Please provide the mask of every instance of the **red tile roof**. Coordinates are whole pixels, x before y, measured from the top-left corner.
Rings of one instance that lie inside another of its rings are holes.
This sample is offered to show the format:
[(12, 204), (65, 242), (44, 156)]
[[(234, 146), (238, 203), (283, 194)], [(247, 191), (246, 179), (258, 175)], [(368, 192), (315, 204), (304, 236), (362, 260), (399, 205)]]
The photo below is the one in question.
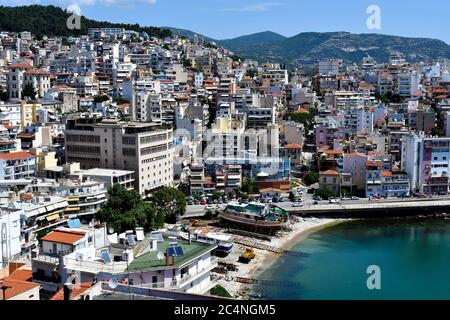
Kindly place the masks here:
[(24, 269), (17, 269), (6, 278), (12, 280), (26, 281), (31, 282), (32, 280), (32, 270)]
[(33, 69), (31, 70), (27, 70), (25, 73), (29, 75), (49, 75), (50, 73), (46, 71), (42, 70)]
[(40, 239), (43, 241), (45, 241), (59, 243), (71, 245), (75, 244), (76, 242), (80, 240), (85, 236), (85, 232), (73, 231), (60, 230), (56, 230), (52, 232)]
[(13, 64), (9, 67), (12, 68), (22, 68), (26, 69), (31, 68), (33, 67), (29, 64), (25, 63), (15, 63), (17, 64)]
[(291, 143), (293, 144), (289, 144), (284, 147), (287, 149), (303, 149), (301, 148), (303, 147), (298, 144)]
[(336, 171), (332, 170), (328, 170), (326, 171), (320, 172), (320, 175), (338, 175), (340, 174)]
[[(6, 289), (5, 292), (6, 299), (10, 299), (16, 296), (24, 293), (32, 289), (40, 286), (39, 284), (31, 282), (19, 280), (17, 280), (13, 278), (7, 277), (3, 282), (2, 280), (2, 285), (4, 285), (9, 287), (11, 288)], [(0, 290), (0, 300), (4, 300), (3, 294), (3, 290)]]
[(14, 152), (2, 154), (0, 154), (0, 160), (15, 160), (19, 159), (30, 158), (34, 157), (33, 155), (27, 152), (21, 151), (17, 152)]
[(293, 113), (309, 113), (309, 111), (303, 108), (300, 108)]
[[(81, 284), (74, 285), (72, 289), (72, 298), (74, 298), (79, 296), (88, 290), (93, 285), (90, 283), (79, 283)], [(64, 288), (62, 288), (56, 292), (52, 297), (50, 300), (64, 300)]]

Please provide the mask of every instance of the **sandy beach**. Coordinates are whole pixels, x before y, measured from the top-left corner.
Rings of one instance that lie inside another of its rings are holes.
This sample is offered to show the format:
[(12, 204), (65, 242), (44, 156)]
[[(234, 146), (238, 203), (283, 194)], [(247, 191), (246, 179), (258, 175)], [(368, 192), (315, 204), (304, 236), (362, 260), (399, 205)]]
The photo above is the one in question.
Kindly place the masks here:
[[(254, 249), (255, 257), (249, 264), (245, 264), (237, 262), (240, 254), (244, 251), (246, 247), (236, 243), (232, 251), (227, 257), (219, 260), (222, 262), (233, 264), (238, 267), (238, 271), (233, 272), (229, 271), (227, 275), (217, 275), (217, 283), (225, 288), (234, 298), (241, 299), (247, 299), (252, 287), (232, 280), (235, 277), (251, 278), (253, 279), (258, 278), (258, 276), (273, 264), (280, 255), (269, 251)], [(281, 232), (269, 242), (264, 241), (259, 242), (275, 247), (287, 249), (291, 248), (312, 233), (324, 228), (349, 220), (340, 219), (298, 218), (300, 221), (291, 224), (292, 231), (285, 231)]]

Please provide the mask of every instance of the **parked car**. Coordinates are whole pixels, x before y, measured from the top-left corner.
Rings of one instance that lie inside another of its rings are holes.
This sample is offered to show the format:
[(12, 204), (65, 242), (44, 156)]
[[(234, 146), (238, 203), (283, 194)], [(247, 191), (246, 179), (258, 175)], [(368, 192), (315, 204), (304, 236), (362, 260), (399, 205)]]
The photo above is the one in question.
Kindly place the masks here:
[(313, 200), (320, 201), (324, 200), (319, 196), (313, 196)]
[(293, 203), (292, 207), (303, 207), (303, 202), (296, 202), (294, 203)]
[(356, 201), (360, 200), (360, 198), (355, 196), (353, 196), (352, 195), (351, 200)]
[(189, 202), (188, 200), (188, 205), (193, 205), (194, 203), (194, 201), (190, 200)]
[(207, 204), (206, 200), (202, 199), (200, 202), (201, 205), (206, 205)]
[(330, 198), (329, 201), (330, 204), (335, 204), (340, 203), (340, 199), (338, 199)]
[(206, 205), (205, 208), (205, 210), (212, 210), (215, 208), (211, 205)]
[(313, 203), (314, 205), (318, 205), (319, 203), (316, 199)]

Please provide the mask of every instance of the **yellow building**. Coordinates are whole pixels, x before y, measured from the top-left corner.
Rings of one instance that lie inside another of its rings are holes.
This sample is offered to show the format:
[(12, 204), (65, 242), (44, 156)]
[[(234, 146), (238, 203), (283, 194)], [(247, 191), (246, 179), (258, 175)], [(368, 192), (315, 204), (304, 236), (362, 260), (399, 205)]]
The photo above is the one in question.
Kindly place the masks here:
[(25, 102), (21, 102), (20, 109), (21, 119), (20, 128), (21, 130), (25, 128), (25, 127), (37, 122), (37, 110), (42, 107), (40, 103), (35, 103), (31, 102), (29, 103)]

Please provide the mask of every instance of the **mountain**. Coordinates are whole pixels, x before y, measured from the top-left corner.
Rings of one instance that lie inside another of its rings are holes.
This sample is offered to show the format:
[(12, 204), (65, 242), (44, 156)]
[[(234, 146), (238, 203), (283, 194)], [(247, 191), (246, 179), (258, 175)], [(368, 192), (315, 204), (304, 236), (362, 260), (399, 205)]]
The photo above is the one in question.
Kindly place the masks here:
[(214, 39), (206, 36), (199, 33), (196, 33), (192, 31), (184, 29), (175, 28), (171, 27), (163, 26), (162, 29), (166, 29), (171, 31), (173, 35), (182, 36), (183, 36), (189, 39), (194, 39), (194, 35), (196, 34), (204, 37), (205, 44), (206, 43), (212, 42), (216, 42), (218, 41)]
[(306, 60), (316, 60), (322, 58), (339, 58), (351, 62), (360, 62), (363, 57), (370, 55), (380, 62), (387, 62), (391, 52), (401, 52), (411, 61), (436, 59), (441, 57), (450, 58), (450, 46), (441, 40), (422, 38), (410, 38), (377, 34), (354, 34), (347, 32), (329, 32), (325, 33), (309, 32), (299, 34), (289, 38), (282, 37), (278, 39), (274, 36), (260, 37), (259, 34), (241, 37), (229, 40), (219, 41), (221, 45), (233, 51), (238, 55), (264, 61), (272, 60), (286, 63), (291, 66), (297, 65)]
[(148, 27), (137, 24), (114, 23), (89, 19), (83, 16), (81, 18), (81, 29), (77, 30), (71, 30), (67, 28), (67, 19), (73, 14), (55, 6), (31, 5), (27, 6), (12, 7), (0, 6), (0, 30), (14, 32), (29, 31), (36, 35), (40, 39), (43, 35), (56, 36), (75, 36), (87, 34), (89, 28), (100, 28), (104, 27), (111, 28), (123, 28), (139, 32), (143, 31), (147, 32), (150, 36), (163, 37), (170, 36), (173, 34), (168, 30), (156, 27)]
[(263, 32), (242, 36), (231, 39), (217, 41), (218, 43), (232, 51), (237, 51), (241, 52), (245, 50), (253, 50), (248, 48), (257, 47), (263, 45), (269, 45), (274, 43), (283, 41), (283, 40), (287, 39), (286, 37), (276, 33), (269, 31), (265, 31), (267, 32)]
[[(329, 32), (323, 33), (313, 32), (301, 33), (292, 37), (285, 37), (271, 31), (267, 31), (224, 40), (217, 40), (204, 36), (205, 42), (215, 42), (234, 52), (238, 56), (250, 58), (264, 62), (271, 61), (284, 63), (291, 67), (301, 64), (305, 61), (315, 61), (321, 58), (339, 58), (349, 62), (360, 62), (363, 57), (369, 55), (375, 58), (379, 62), (387, 62), (391, 52), (397, 51), (403, 53), (409, 61), (423, 61), (440, 58), (450, 58), (450, 46), (444, 42), (436, 39), (418, 38), (413, 38), (376, 34), (354, 34), (347, 32)], [(173, 34), (193, 38), (195, 33), (189, 30), (166, 27), (147, 27), (134, 24), (113, 23), (93, 20), (82, 16), (80, 30), (69, 30), (66, 26), (67, 19), (71, 14), (63, 9), (53, 6), (32, 5), (28, 6), (12, 7), (0, 6), (0, 31), (29, 31), (38, 36), (47, 35), (65, 36), (87, 34), (88, 28), (111, 27), (118, 27), (138, 31), (146, 31), (150, 36), (165, 37)]]

